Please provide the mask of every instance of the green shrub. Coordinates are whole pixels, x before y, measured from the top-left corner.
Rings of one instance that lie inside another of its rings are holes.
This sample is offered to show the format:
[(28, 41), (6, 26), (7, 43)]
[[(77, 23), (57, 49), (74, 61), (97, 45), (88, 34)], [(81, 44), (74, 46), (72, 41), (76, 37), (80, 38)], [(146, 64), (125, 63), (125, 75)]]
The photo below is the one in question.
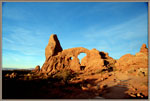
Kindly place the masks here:
[(32, 80), (32, 76), (29, 76), (29, 80)]
[(68, 83), (68, 82), (71, 78), (75, 77), (75, 73), (74, 73), (70, 70), (66, 70), (68, 69), (60, 71), (58, 71), (55, 75), (54, 73), (53, 78), (57, 79), (66, 83)]

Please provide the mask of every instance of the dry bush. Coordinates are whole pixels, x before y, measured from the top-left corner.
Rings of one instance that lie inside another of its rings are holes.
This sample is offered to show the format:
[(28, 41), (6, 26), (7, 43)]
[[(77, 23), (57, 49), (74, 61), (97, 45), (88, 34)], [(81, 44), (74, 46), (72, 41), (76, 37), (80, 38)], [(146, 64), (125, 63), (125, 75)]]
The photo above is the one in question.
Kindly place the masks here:
[(65, 69), (61, 71), (57, 71), (53, 76), (53, 78), (54, 78), (60, 81), (63, 81), (64, 83), (68, 83), (69, 79), (70, 81), (72, 77), (73, 78), (78, 74), (75, 73), (70, 70)]

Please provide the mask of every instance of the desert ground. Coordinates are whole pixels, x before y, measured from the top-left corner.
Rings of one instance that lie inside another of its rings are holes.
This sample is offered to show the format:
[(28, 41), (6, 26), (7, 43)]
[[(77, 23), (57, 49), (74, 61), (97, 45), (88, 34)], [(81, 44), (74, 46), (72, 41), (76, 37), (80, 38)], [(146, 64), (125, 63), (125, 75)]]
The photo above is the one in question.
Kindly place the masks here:
[[(2, 91), (3, 99), (125, 99), (147, 99), (148, 97), (148, 80), (147, 76), (143, 75), (143, 74), (135, 76), (133, 73), (123, 73), (119, 71), (110, 71), (112, 72), (104, 71), (100, 71), (93, 73), (83, 73), (85, 72), (76, 73), (65, 71), (56, 73), (56, 74), (50, 77), (45, 76), (44, 74), (38, 75), (33, 74), (30, 70), (18, 70), (12, 71), (6, 70), (8, 71), (3, 71), (3, 76), (2, 83), (3, 87)], [(5, 76), (9, 74), (11, 74), (9, 76)]]

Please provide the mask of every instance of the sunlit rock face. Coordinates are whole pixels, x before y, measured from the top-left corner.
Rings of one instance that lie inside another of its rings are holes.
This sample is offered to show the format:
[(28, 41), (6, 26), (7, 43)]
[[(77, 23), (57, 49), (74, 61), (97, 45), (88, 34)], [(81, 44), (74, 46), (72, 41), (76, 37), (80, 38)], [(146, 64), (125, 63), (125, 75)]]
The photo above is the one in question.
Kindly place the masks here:
[[(100, 51), (99, 51), (96, 49), (89, 50), (85, 48), (81, 47), (72, 48), (63, 50), (58, 39), (56, 34), (52, 34), (50, 37), (47, 47), (45, 49), (45, 55), (46, 59), (40, 71), (40, 73), (46, 73), (50, 74), (59, 70), (66, 69), (71, 69), (72, 71), (76, 71), (76, 72), (84, 70), (85, 72), (106, 69), (110, 68), (113, 69), (124, 70), (122, 71), (128, 70), (132, 68), (138, 69), (141, 68), (147, 68), (148, 66), (148, 49), (145, 44), (143, 44), (140, 50), (140, 52), (135, 54), (136, 55), (127, 54), (123, 56), (118, 60), (116, 60), (111, 57), (109, 57), (108, 53)], [(87, 55), (81, 60), (81, 64), (78, 57), (78, 55), (81, 53), (85, 53)]]
[(140, 53), (144, 53), (147, 54), (148, 52), (148, 47), (147, 49), (146, 44), (144, 44), (141, 46)]
[[(116, 63), (115, 62), (115, 60), (107, 55), (109, 54), (104, 52), (99, 52), (99, 51), (95, 49), (89, 50), (85, 48), (81, 47), (72, 48), (68, 49), (62, 50), (62, 48), (56, 35), (54, 34), (53, 33), (50, 37), (48, 44), (45, 50), (45, 54), (46, 58), (45, 62), (42, 67), (40, 72), (43, 73), (50, 73), (54, 72), (58, 70), (65, 69), (70, 69), (74, 71), (79, 71), (83, 70), (87, 71), (92, 70), (103, 69), (104, 67), (106, 68), (109, 63)], [(84, 53), (87, 55), (82, 60), (80, 64), (78, 57), (78, 56), (80, 53)], [(108, 60), (113, 60), (113, 62), (112, 61), (108, 62)], [(106, 63), (107, 61), (107, 65)]]
[(63, 50), (58, 39), (56, 34), (52, 34), (50, 37), (48, 44), (45, 49), (45, 53), (46, 61), (49, 57), (54, 56), (56, 55)]
[(136, 53), (135, 55), (127, 54), (123, 56), (118, 60), (117, 59), (117, 63), (115, 65), (118, 69), (126, 71), (124, 70), (128, 70), (132, 68), (136, 69), (143, 68), (148, 68), (148, 49), (144, 43), (141, 47), (140, 52)]

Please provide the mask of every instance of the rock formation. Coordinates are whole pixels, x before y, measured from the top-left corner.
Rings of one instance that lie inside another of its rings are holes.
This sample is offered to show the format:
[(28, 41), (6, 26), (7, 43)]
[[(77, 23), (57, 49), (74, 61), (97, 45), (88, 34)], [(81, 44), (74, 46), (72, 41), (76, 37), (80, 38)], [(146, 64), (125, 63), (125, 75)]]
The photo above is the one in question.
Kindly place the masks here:
[(13, 72), (10, 76), (10, 78), (15, 78), (17, 75), (18, 74)]
[[(45, 73), (50, 74), (63, 69), (69, 69), (73, 71), (80, 71), (84, 70), (85, 72), (88, 71), (93, 71), (105, 69), (110, 70), (116, 69), (121, 70), (129, 70), (132, 68), (138, 68), (136, 69), (143, 68), (147, 68), (148, 66), (148, 50), (145, 44), (143, 44), (139, 53), (136, 53), (136, 55), (127, 54), (123, 56), (118, 60), (117, 61), (111, 57), (109, 57), (108, 53), (96, 50), (96, 49), (89, 50), (85, 48), (81, 47), (72, 48), (63, 50), (56, 35), (54, 34), (53, 33), (50, 37), (47, 47), (45, 49), (45, 53), (46, 59), (40, 71), (40, 73)], [(85, 53), (86, 55), (81, 61), (81, 63), (79, 62), (78, 55), (81, 53)], [(37, 67), (37, 70), (39, 70), (39, 67)]]
[[(99, 52), (99, 51), (95, 49), (89, 50), (85, 48), (81, 47), (72, 48), (63, 50), (62, 49), (58, 39), (56, 35), (52, 34), (50, 37), (49, 42), (45, 50), (45, 54), (46, 58), (45, 62), (42, 67), (40, 72), (43, 73), (52, 73), (59, 70), (66, 69), (70, 69), (74, 71), (78, 71), (85, 70), (85, 71), (101, 69), (106, 68), (108, 64), (112, 63), (110, 62), (114, 63), (115, 61), (114, 59), (108, 56), (108, 53), (103, 52)], [(83, 59), (81, 63), (79, 62), (78, 55), (81, 53), (86, 53), (87, 56)], [(112, 61), (107, 61), (110, 60)]]
[(148, 51), (148, 47), (147, 49), (146, 44), (143, 44), (140, 50), (140, 53), (146, 53), (147, 55)]
[(52, 34), (50, 37), (48, 44), (45, 49), (45, 52), (46, 60), (51, 56), (57, 55), (57, 54), (63, 50), (57, 37), (55, 34)]
[(127, 54), (123, 56), (118, 60), (117, 59), (117, 63), (115, 65), (118, 69), (126, 71), (124, 70), (130, 70), (132, 68), (136, 69), (143, 68), (148, 68), (148, 50), (145, 44), (143, 44), (140, 50), (140, 52), (135, 54), (136, 55)]
[(38, 73), (40, 70), (40, 66), (38, 64), (33, 71), (32, 69), (32, 72)]

